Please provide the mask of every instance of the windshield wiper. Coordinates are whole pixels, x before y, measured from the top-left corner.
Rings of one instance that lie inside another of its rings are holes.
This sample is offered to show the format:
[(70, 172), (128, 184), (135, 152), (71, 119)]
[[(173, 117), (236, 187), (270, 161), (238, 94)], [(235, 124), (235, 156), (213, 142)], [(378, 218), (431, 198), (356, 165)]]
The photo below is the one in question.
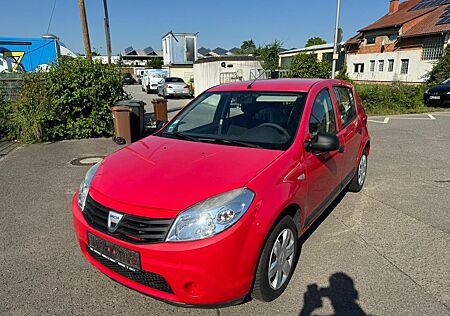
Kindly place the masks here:
[(218, 138), (199, 138), (198, 141), (204, 142), (208, 142), (218, 144), (222, 144), (229, 145), (246, 147), (253, 148), (262, 148), (262, 147), (255, 144), (228, 139)]
[(163, 132), (162, 135), (175, 136), (177, 138), (192, 141), (197, 142), (200, 140), (194, 137), (183, 133), (177, 132)]

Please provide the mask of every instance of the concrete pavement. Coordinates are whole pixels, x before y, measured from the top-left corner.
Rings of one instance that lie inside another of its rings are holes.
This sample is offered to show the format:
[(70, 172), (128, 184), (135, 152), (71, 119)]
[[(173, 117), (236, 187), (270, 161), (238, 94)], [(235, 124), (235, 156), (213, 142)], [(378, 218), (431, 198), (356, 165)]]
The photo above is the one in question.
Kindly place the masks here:
[[(185, 309), (171, 306), (140, 294), (112, 281), (91, 266), (82, 256), (73, 231), (70, 206), (72, 196), (88, 168), (72, 166), (69, 162), (75, 158), (106, 155), (120, 148), (109, 139), (70, 141), (18, 147), (0, 161), (0, 315), (28, 315), (41, 314), (64, 315), (245, 315), (417, 315), (449, 315), (450, 311), (450, 157), (450, 114), (433, 114), (435, 121), (424, 116), (405, 116), (401, 119), (390, 118), (388, 124), (371, 122), (372, 145), (367, 183), (361, 194), (346, 193), (321, 219), (320, 223), (303, 240), (302, 253), (296, 271), (286, 292), (272, 304), (253, 301), (238, 306), (216, 310)], [(384, 116), (372, 119), (385, 122)]]

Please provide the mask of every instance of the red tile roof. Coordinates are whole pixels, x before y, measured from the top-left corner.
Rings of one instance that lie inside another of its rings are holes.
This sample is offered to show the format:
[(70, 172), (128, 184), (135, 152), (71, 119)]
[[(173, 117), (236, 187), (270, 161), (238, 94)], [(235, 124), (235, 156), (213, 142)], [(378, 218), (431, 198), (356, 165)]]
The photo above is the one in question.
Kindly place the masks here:
[(421, 0), (410, 0), (400, 3), (398, 12), (390, 14), (389, 13), (374, 23), (360, 30), (359, 34), (349, 39), (346, 44), (354, 44), (359, 43), (359, 41), (362, 37), (362, 33), (370, 31), (394, 27), (400, 27), (409, 22), (424, 16), (422, 20), (407, 30), (400, 37), (411, 37), (432, 34), (450, 31), (450, 24), (445, 24), (437, 25), (446, 8), (450, 5), (442, 5), (434, 7), (417, 10), (409, 10), (414, 6), (418, 4)]
[(430, 12), (434, 11), (437, 7), (410, 11), (410, 9), (422, 0), (412, 0), (400, 3), (399, 11), (389, 15), (389, 13), (374, 23), (360, 30), (360, 32), (364, 32), (391, 27), (400, 26), (407, 22), (408, 22)]
[(447, 6), (443, 5), (436, 8), (431, 13), (427, 14), (426, 18), (419, 22), (410, 29), (403, 33), (400, 37), (412, 37), (433, 34), (446, 32), (450, 31), (450, 24), (442, 24), (438, 25), (437, 23), (440, 21), (442, 16), (445, 12)]

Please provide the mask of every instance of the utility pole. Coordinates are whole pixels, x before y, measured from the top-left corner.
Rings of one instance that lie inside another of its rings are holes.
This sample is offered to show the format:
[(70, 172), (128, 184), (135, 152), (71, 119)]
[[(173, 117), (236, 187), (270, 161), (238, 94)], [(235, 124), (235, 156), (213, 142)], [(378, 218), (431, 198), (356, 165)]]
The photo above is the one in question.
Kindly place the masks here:
[(106, 40), (106, 46), (107, 52), (108, 64), (111, 64), (111, 41), (109, 23), (109, 17), (108, 13), (107, 0), (103, 0), (104, 10), (104, 24)]
[(87, 21), (85, 5), (84, 0), (78, 0), (79, 4), (80, 16), (82, 29), (84, 46), (85, 46), (85, 54), (87, 59), (91, 60), (92, 58), (91, 47), (90, 43), (88, 25)]
[(334, 44), (333, 53), (332, 72), (332, 79), (335, 79), (337, 62), (339, 58), (338, 48), (339, 34), (340, 14), (341, 0), (337, 0), (337, 4), (336, 21), (335, 29)]

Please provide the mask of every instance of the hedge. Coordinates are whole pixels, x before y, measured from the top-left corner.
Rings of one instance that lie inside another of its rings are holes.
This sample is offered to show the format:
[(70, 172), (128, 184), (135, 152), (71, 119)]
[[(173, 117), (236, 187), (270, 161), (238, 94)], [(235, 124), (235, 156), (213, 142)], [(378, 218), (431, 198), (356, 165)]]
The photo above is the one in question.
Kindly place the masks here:
[(430, 109), (425, 106), (423, 95), (427, 88), (423, 85), (415, 86), (396, 84), (391, 85), (373, 84), (356, 84), (356, 89), (367, 114), (372, 115), (386, 115), (410, 113), (420, 113), (429, 111)]
[(21, 97), (14, 102), (0, 104), (0, 115), (6, 113), (7, 137), (27, 143), (108, 136), (112, 135), (113, 129), (112, 117), (108, 106), (122, 98), (122, 77), (118, 67), (90, 61), (83, 58), (61, 58), (58, 63), (51, 66), (48, 72), (27, 73), (23, 79)]

